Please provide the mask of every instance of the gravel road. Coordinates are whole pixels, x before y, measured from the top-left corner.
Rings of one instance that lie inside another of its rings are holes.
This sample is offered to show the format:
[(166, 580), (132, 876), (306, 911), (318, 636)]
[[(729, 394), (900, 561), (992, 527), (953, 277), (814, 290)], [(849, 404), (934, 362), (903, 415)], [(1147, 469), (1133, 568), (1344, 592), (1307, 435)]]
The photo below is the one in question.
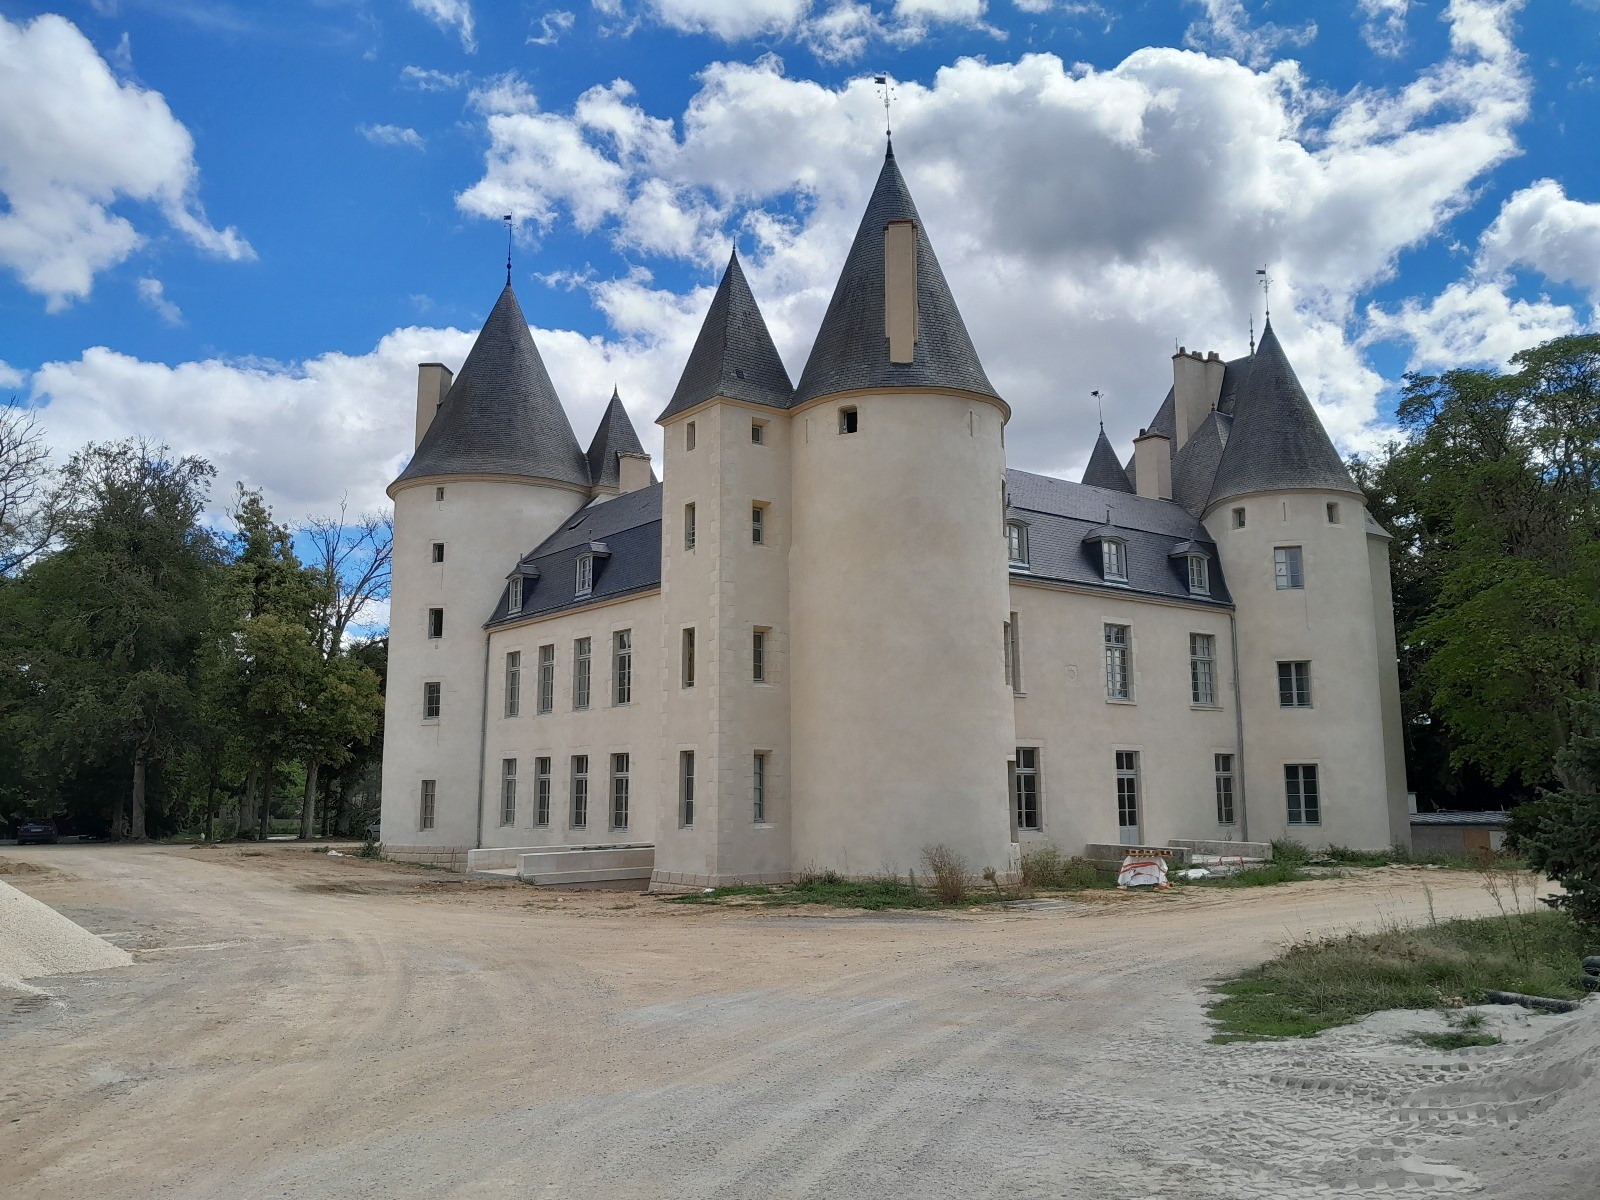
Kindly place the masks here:
[[(1275, 888), (1096, 898), (1093, 903), (945, 916), (689, 907), (622, 892), (555, 893), (276, 847), (264, 850), (67, 846), (3, 850), (12, 883), (135, 954), (132, 967), (40, 982), (53, 997), (0, 999), (0, 1194), (9, 1198), (434, 1197), (897, 1198), (901, 1197), (1294, 1198), (1416, 1187), (1430, 1194), (1482, 1194), (1472, 1172), (1451, 1165), (1452, 1140), (1395, 1115), (1408, 1091), (1450, 1082), (1476, 1060), (1406, 1047), (1382, 1021), (1293, 1044), (1209, 1046), (1204, 983), (1301, 935), (1417, 918), (1493, 911), (1472, 874), (1391, 870)], [(1508, 1016), (1512, 1039), (1551, 1027)]]

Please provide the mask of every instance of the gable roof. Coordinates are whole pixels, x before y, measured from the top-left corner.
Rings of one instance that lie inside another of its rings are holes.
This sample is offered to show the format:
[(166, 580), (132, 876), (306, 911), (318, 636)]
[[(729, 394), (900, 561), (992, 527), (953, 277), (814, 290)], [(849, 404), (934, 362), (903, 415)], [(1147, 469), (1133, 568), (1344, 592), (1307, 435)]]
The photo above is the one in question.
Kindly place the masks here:
[(585, 488), (591, 484), (588, 464), (546, 370), (510, 283), (504, 288), (409, 464), (396, 479), (396, 484), (438, 475), (488, 473), (552, 480)]
[(1118, 460), (1102, 425), (1096, 442), (1080, 482), (1086, 485), (1131, 493), (1135, 490), (1122, 466)]
[(788, 407), (794, 393), (792, 385), (743, 272), (735, 248), (716, 291), (673, 396), (657, 420), (662, 421), (718, 396), (779, 408)]
[[(958, 389), (998, 398), (981, 365), (896, 161), (891, 144), (793, 398), (795, 405), (823, 396), (856, 389), (939, 386)], [(890, 363), (885, 311), (884, 230), (893, 221), (912, 221), (916, 235), (917, 334), (912, 363)]]
[(625, 453), (641, 455), (645, 452), (615, 386), (586, 456), (592, 486), (614, 488), (620, 484), (619, 454)]

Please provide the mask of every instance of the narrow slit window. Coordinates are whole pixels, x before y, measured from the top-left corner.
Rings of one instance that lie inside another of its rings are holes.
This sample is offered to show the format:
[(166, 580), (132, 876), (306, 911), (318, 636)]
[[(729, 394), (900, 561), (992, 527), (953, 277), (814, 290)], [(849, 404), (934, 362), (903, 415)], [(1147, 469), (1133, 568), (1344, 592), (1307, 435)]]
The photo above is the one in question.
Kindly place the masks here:
[(419, 830), (431, 830), (435, 827), (436, 809), (436, 780), (426, 779), (421, 781), (419, 807)]
[(513, 758), (503, 759), (500, 826), (514, 826), (516, 817), (517, 785), (517, 760)]
[(695, 549), (697, 537), (696, 506), (692, 502), (684, 506), (684, 549), (691, 551)]
[(1216, 753), (1214, 757), (1214, 774), (1218, 825), (1230, 826), (1235, 824), (1234, 779), (1233, 755), (1229, 753)]
[(428, 610), (428, 638), (433, 639), (442, 638), (444, 630), (444, 612), (442, 608), (435, 607)]
[(767, 821), (766, 803), (766, 777), (767, 755), (763, 752), (756, 752), (753, 756), (752, 766), (753, 774), (753, 821), (759, 825)]
[(687, 423), (685, 433), (685, 448), (688, 452), (695, 450), (697, 442), (697, 431), (695, 422), (691, 421)]
[(695, 785), (695, 753), (691, 751), (681, 751), (680, 756), (679, 782), (680, 788), (680, 825), (686, 828), (692, 827), (694, 823)]
[(681, 640), (681, 685), (684, 689), (695, 687), (695, 629), (691, 627), (682, 629)]
[(611, 802), (610, 828), (615, 831), (626, 830), (629, 824), (630, 808), (630, 755), (626, 753), (614, 753), (612, 757)]
[(445, 543), (441, 542), (434, 542), (431, 547), (432, 553), (432, 561), (435, 563), (443, 563), (445, 560)]
[(542, 827), (550, 825), (551, 805), (552, 762), (551, 757), (536, 757), (535, 762), (535, 777), (536, 795), (535, 824)]
[(763, 504), (753, 504), (751, 512), (751, 536), (752, 544), (759, 545), (765, 544), (766, 536), (766, 526), (765, 515), (767, 506)]
[(1246, 527), (1246, 509), (1242, 507), (1236, 507), (1232, 509), (1232, 527), (1236, 529), (1241, 529)]
[(1326, 507), (1327, 519), (1330, 524), (1341, 524), (1339, 503), (1333, 502), (1327, 502)]
[(769, 630), (760, 627), (753, 629), (752, 640), (752, 682), (761, 683), (766, 682), (767, 667), (766, 663), (767, 637)]

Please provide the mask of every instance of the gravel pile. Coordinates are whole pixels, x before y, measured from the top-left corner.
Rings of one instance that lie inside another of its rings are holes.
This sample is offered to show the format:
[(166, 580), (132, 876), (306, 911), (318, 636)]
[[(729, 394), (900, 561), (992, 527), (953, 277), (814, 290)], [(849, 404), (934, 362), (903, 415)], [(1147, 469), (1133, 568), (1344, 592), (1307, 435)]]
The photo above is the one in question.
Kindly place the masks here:
[(43, 903), (0, 880), (0, 989), (35, 995), (39, 990), (26, 985), (23, 980), (130, 965), (133, 956), (91, 933)]

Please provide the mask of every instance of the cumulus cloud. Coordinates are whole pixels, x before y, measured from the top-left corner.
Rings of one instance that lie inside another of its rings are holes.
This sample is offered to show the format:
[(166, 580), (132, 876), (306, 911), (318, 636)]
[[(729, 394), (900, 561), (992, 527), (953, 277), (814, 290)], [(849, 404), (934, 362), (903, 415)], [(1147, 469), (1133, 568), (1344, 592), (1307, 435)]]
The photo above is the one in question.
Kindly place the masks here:
[(138, 293), (141, 300), (169, 324), (178, 325), (183, 323), (182, 313), (177, 304), (166, 297), (163, 283), (159, 279), (151, 277), (142, 277), (138, 282)]
[(193, 140), (159, 93), (119, 80), (81, 32), (63, 17), (48, 15), (18, 25), (0, 16), (0, 191), (6, 206), (0, 213), (0, 261), (55, 312), (89, 295), (96, 275), (128, 259), (147, 237), (117, 206), (125, 200), (152, 204), (178, 233), (201, 250), (232, 261), (255, 257), (249, 243), (232, 227), (219, 230), (210, 224), (197, 198), (198, 176)]
[(434, 21), (440, 28), (458, 33), (463, 49), (468, 53), (475, 53), (477, 48), (475, 38), (473, 13), (468, 0), (409, 0), (414, 10)]
[(1364, 19), (1361, 28), (1362, 38), (1375, 53), (1387, 57), (1400, 57), (1406, 48), (1406, 19), (1411, 0), (1358, 0), (1358, 11)]
[(554, 10), (542, 15), (540, 19), (540, 34), (535, 36), (531, 33), (527, 40), (528, 44), (547, 46), (554, 45), (573, 28), (575, 21), (575, 13), (564, 10)]
[(1516, 352), (1544, 341), (1579, 331), (1581, 324), (1572, 308), (1545, 300), (1527, 301), (1512, 299), (1501, 285), (1458, 281), (1430, 300), (1407, 299), (1393, 312), (1374, 306), (1368, 309), (1367, 342), (1395, 340), (1410, 342), (1412, 348), (1406, 369), (1414, 371), (1438, 370), (1469, 364), (1504, 365)]
[(11, 366), (4, 361), (0, 359), (0, 388), (14, 388), (19, 387), (25, 382), (27, 377), (24, 372)]
[(767, 33), (784, 33), (794, 29), (811, 8), (811, 0), (649, 0), (651, 13), (662, 25), (684, 32), (709, 33), (728, 41), (740, 40)]
[(1510, 196), (1480, 241), (1479, 267), (1495, 273), (1520, 266), (1530, 267), (1552, 280), (1576, 284), (1600, 305), (1600, 204), (1569, 199), (1560, 183), (1544, 178)]
[(417, 149), (425, 149), (426, 141), (415, 129), (389, 124), (357, 126), (358, 132), (369, 141), (375, 144), (393, 146), (404, 146)]

